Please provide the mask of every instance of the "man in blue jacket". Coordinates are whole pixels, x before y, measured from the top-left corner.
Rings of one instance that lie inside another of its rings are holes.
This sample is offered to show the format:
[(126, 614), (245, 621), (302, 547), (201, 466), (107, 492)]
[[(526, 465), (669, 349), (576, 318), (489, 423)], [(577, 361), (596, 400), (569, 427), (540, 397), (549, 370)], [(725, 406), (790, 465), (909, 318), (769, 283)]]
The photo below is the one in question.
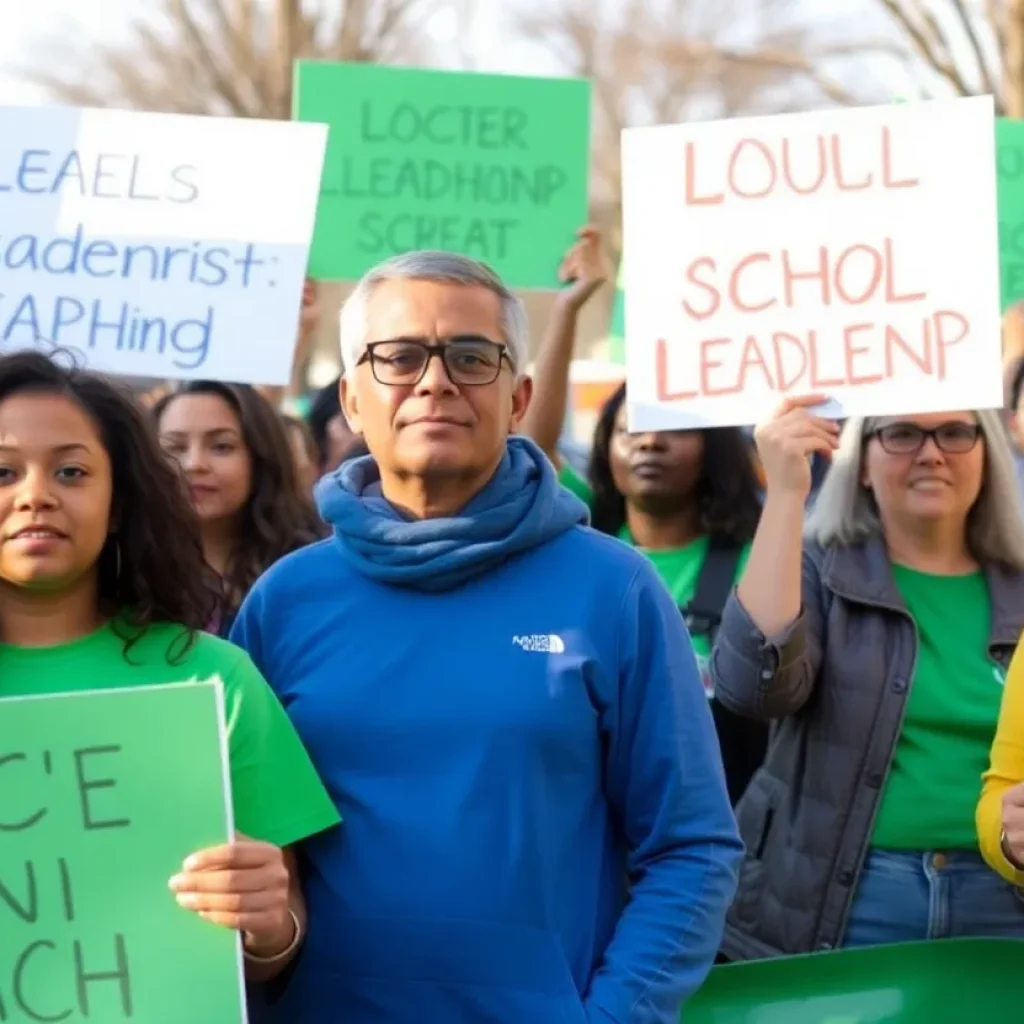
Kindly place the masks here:
[(283, 559), (257, 583), (239, 613), (231, 638), (250, 653), (284, 703), (342, 814), (343, 826), (309, 842), (304, 850), (308, 929), (292, 975), (267, 997), (272, 1021), (302, 1024), (669, 1024), (705, 978), (717, 952), (741, 852), (711, 720), (692, 649), (678, 610), (645, 558), (617, 540), (590, 531), (585, 507), (561, 487), (540, 449), (514, 434), (530, 400), (525, 309), (487, 268), (457, 254), (418, 252), (392, 258), (365, 276), (342, 311), (343, 405), (349, 425), (363, 435), (371, 455), (346, 464), (318, 484), (318, 505), (335, 536)]

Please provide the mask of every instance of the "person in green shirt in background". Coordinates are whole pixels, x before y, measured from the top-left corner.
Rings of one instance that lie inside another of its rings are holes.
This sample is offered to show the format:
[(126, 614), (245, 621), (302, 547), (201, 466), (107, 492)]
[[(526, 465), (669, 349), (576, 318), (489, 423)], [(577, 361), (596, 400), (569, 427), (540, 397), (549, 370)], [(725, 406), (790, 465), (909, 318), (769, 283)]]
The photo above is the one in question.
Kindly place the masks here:
[(627, 433), (624, 385), (603, 406), (595, 431), (587, 480), (557, 456), (557, 445), (565, 418), (571, 360), (579, 313), (609, 277), (598, 231), (585, 227), (563, 262), (560, 275), (566, 283), (535, 360), (533, 398), (521, 429), (543, 449), (559, 469), (560, 482), (590, 506), (592, 526), (638, 548), (651, 560), (688, 624), (716, 721), (731, 798), (736, 802), (763, 759), (767, 741), (767, 727), (731, 714), (713, 699), (708, 662), (720, 615), (731, 587), (741, 576), (760, 515), (760, 484), (751, 443), (741, 428)]
[(216, 582), (203, 560), (196, 520), (178, 473), (162, 455), (154, 431), (130, 396), (99, 376), (63, 366), (37, 351), (0, 357), (0, 698), (139, 686), (220, 677), (224, 688), (236, 839), (225, 846), (194, 853), (169, 884), (181, 907), (242, 933), (247, 979), (262, 982), (280, 973), (296, 954), (304, 934), (305, 910), (291, 846), (338, 823), (337, 812), (279, 702), (248, 656), (236, 646), (201, 631), (217, 600)]

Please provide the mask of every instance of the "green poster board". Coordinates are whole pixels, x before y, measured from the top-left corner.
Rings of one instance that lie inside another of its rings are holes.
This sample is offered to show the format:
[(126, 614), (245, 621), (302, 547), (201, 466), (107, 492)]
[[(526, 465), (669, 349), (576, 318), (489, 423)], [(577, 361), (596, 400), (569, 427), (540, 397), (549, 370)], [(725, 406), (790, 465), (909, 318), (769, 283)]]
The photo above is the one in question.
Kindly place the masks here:
[(1011, 304), (1024, 298), (1024, 121), (1001, 118), (996, 120), (996, 152), (1001, 284), (1001, 303), (1003, 311)]
[(167, 884), (190, 852), (225, 842), (232, 832), (222, 696), (219, 682), (172, 685), (1, 700), (0, 708), (0, 1020), (6, 1024), (37, 1024), (41, 1021), (153, 1024), (239, 1024), (245, 1019), (238, 936), (179, 907)]
[(586, 221), (588, 205), (590, 82), (579, 79), (553, 79), (460, 73), (369, 65), (299, 61), (295, 67), (294, 113), (297, 120), (328, 123), (330, 130), (310, 260), (310, 275), (322, 279), (354, 281), (380, 260), (399, 252), (428, 248), (456, 251), (490, 264), (513, 289), (557, 289), (557, 273), (562, 257)]
[(1019, 1013), (1020, 965), (1024, 956), (1024, 940), (957, 939), (860, 948), (727, 965), (713, 968), (706, 982), (681, 1013), (680, 1022), (687, 1024), (970, 1024), (1014, 1018)]

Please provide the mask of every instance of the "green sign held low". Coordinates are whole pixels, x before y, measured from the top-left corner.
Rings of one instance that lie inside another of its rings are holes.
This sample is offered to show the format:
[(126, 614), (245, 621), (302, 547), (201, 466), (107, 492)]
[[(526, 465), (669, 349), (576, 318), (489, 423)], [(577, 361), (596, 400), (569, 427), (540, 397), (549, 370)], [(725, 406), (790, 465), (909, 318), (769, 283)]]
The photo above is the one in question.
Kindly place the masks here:
[(148, 1024), (180, 1024), (185, 1021), (239, 1024), (245, 1019), (238, 936), (179, 907), (167, 884), (191, 852), (226, 842), (232, 832), (224, 718), (220, 682), (211, 682), (0, 700), (0, 1020), (3, 1024), (144, 1022)]
[(310, 275), (320, 279), (355, 280), (378, 261), (397, 253), (419, 249), (440, 249), (459, 252), (490, 264), (512, 288), (556, 289), (559, 263), (587, 216), (591, 83), (577, 79), (548, 79), (433, 71), (360, 64), (339, 64), (299, 61), (295, 73), (295, 116), (298, 120), (328, 123), (330, 130), (310, 262)]
[(714, 967), (704, 985), (683, 1010), (679, 1024), (954, 1024), (1011, 1019), (1019, 1012), (1019, 967), (1024, 950), (1024, 941), (1007, 939), (946, 939), (866, 947), (729, 964)]

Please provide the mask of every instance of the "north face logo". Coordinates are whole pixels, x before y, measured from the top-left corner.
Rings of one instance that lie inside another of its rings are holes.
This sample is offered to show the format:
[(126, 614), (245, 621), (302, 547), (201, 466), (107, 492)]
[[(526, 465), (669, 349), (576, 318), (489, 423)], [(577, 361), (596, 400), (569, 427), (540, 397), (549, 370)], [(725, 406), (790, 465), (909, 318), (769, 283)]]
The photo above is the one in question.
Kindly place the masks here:
[(525, 651), (559, 654), (565, 652), (565, 644), (561, 637), (554, 635), (533, 634), (533, 635), (513, 636), (513, 644)]

